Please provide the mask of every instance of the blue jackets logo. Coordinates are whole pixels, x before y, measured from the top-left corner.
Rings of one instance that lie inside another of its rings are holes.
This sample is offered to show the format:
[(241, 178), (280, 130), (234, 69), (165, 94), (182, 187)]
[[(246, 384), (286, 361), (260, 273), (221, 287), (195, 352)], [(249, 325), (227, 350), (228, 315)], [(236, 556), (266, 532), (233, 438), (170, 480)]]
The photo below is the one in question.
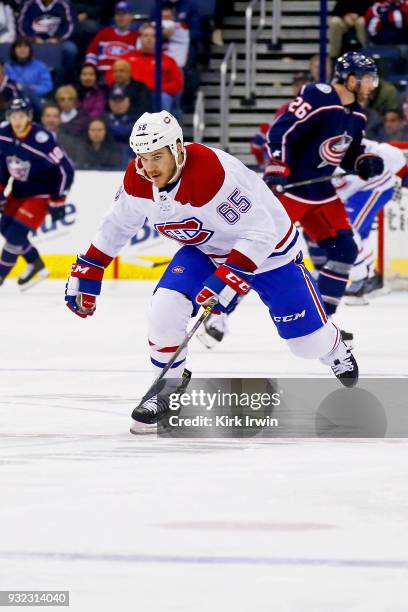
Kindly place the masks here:
[(321, 168), (330, 165), (339, 166), (352, 141), (352, 137), (345, 132), (343, 134), (329, 138), (322, 142), (319, 148), (319, 154), (322, 160), (318, 167)]
[(6, 156), (6, 162), (9, 173), (14, 179), (21, 181), (27, 181), (30, 171), (31, 166), (31, 162), (23, 160), (13, 154), (12, 156)]

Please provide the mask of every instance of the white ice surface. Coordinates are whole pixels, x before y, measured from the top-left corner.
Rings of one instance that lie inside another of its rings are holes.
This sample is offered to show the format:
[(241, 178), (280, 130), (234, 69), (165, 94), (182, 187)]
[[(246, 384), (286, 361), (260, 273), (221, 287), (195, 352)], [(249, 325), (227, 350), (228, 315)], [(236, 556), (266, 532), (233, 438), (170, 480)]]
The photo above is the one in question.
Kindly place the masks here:
[[(85, 321), (73, 316), (62, 304), (63, 283), (49, 281), (21, 295), (11, 281), (1, 288), (0, 427), (0, 589), (70, 589), (72, 611), (214, 612), (406, 612), (408, 608), (408, 448), (404, 440), (204, 440), (198, 441), (139, 439), (127, 433), (131, 408), (151, 380), (147, 356), (145, 311), (152, 285), (147, 282), (107, 283), (95, 317)], [(251, 294), (231, 319), (231, 334), (220, 347), (209, 353), (193, 340), (189, 365), (196, 376), (253, 376), (316, 375), (328, 372), (322, 365), (294, 358), (275, 333), (263, 308)], [(380, 298), (367, 307), (342, 307), (337, 321), (353, 333), (362, 375), (408, 375), (408, 294), (394, 294)]]

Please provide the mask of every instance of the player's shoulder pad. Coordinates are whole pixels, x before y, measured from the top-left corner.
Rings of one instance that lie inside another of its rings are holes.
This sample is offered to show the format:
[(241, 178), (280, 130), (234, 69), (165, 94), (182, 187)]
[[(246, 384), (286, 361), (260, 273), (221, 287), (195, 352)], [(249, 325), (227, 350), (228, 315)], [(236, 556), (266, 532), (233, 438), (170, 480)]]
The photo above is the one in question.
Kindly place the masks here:
[(204, 145), (196, 143), (191, 143), (186, 145), (187, 156), (185, 165), (183, 169), (179, 188), (177, 192), (176, 199), (183, 204), (189, 204), (196, 207), (200, 207), (206, 204), (212, 200), (220, 190), (225, 180), (225, 170), (215, 151)]
[(322, 106), (341, 105), (338, 95), (334, 88), (330, 85), (323, 83), (310, 83), (305, 85), (304, 85), (300, 93), (300, 96), (314, 106)]
[(149, 199), (153, 199), (153, 187), (151, 182), (138, 173), (137, 173), (135, 164), (138, 163), (134, 160), (131, 160), (128, 165), (125, 174), (123, 184), (125, 192), (129, 195), (136, 197)]
[(32, 129), (32, 133), (34, 141), (39, 145), (43, 145), (47, 143), (54, 143), (54, 138), (52, 134), (47, 130), (41, 126), (37, 124), (33, 123)]

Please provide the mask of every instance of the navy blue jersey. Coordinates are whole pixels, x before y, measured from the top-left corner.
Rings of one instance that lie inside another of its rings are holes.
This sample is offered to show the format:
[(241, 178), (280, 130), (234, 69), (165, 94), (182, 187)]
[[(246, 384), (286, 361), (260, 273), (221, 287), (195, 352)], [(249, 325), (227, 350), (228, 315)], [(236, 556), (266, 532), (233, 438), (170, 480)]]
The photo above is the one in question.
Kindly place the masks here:
[[(290, 104), (286, 113), (278, 117), (269, 130), (267, 137), (267, 143), (270, 157), (278, 158), (287, 163), (291, 170), (289, 177), (290, 183), (331, 175), (336, 167), (340, 166), (347, 171), (353, 172), (355, 160), (364, 152), (361, 142), (364, 133), (366, 118), (360, 105), (356, 102), (344, 108), (335, 89), (328, 84), (307, 84), (302, 89), (299, 96)], [(330, 181), (289, 190), (289, 192), (305, 200), (320, 201), (332, 198), (336, 193)]]
[(4, 189), (10, 177), (14, 179), (12, 189), (13, 195), (18, 198), (26, 198), (39, 195), (55, 197), (64, 197), (72, 184), (74, 174), (74, 170), (71, 162), (64, 152), (59, 148), (53, 135), (38, 124), (33, 123), (30, 131), (26, 137), (20, 140), (14, 134), (10, 124), (0, 128), (0, 190)]

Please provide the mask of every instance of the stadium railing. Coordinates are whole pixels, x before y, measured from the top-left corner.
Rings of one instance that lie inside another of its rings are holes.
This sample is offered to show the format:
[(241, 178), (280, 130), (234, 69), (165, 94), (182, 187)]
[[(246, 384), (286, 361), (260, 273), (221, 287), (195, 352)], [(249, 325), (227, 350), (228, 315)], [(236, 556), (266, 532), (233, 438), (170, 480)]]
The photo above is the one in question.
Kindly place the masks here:
[(220, 145), (223, 150), (228, 151), (229, 143), (229, 103), (231, 93), (236, 81), (237, 75), (237, 51), (235, 43), (230, 43), (220, 66), (220, 100), (221, 104), (220, 111)]
[(193, 118), (193, 136), (194, 142), (202, 143), (205, 127), (205, 107), (204, 94), (203, 90), (199, 90), (196, 100)]
[[(245, 97), (242, 101), (242, 105), (251, 105), (255, 103), (256, 74), (257, 41), (266, 24), (266, 0), (252, 0), (247, 7), (245, 11), (246, 36), (245, 49)], [(258, 29), (254, 30), (253, 25), (254, 10), (258, 2), (260, 5), (260, 17)]]

